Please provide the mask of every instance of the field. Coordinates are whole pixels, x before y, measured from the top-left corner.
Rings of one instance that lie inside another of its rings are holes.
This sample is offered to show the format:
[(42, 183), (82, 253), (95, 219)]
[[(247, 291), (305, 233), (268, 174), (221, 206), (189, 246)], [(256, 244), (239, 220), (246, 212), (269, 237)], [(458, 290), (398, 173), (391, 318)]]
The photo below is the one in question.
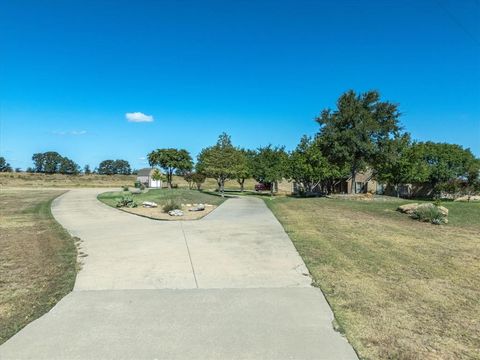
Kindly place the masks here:
[[(125, 185), (132, 187), (136, 179), (136, 175), (100, 175), (96, 174), (86, 175), (39, 174), (37, 173), (0, 173), (0, 186), (5, 187), (33, 187), (37, 188), (56, 187), (62, 188), (77, 187), (121, 187)], [(180, 188), (188, 188), (188, 184), (181, 176), (174, 176), (173, 183)], [(216, 181), (208, 177), (202, 187), (203, 189), (214, 190), (217, 186)], [(225, 188), (229, 190), (239, 190), (240, 186), (236, 180), (226, 181)], [(245, 190), (253, 190), (256, 182), (252, 179), (245, 180)]]
[(7, 190), (3, 189), (0, 194), (1, 209), (0, 238), (0, 344), (4, 342), (28, 323), (45, 313), (73, 288), (76, 272), (76, 247), (72, 238), (52, 217), (50, 209), (51, 201), (63, 191), (32, 190), (22, 191)]
[(265, 201), (283, 225), (306, 263), (317, 285), (322, 289), (334, 311), (338, 329), (344, 333), (363, 359), (480, 359), (480, 203), (443, 203), (450, 210), (449, 225), (439, 226), (419, 222), (395, 211), (400, 202), (395, 199), (387, 201), (358, 201), (320, 198), (302, 199), (283, 197)]
[(51, 174), (25, 173), (0, 173), (0, 186), (5, 187), (25, 187), (38, 188), (57, 187), (61, 188), (78, 187), (120, 187), (124, 185), (132, 185), (137, 177), (134, 175), (100, 175), (96, 174), (88, 175), (73, 175)]

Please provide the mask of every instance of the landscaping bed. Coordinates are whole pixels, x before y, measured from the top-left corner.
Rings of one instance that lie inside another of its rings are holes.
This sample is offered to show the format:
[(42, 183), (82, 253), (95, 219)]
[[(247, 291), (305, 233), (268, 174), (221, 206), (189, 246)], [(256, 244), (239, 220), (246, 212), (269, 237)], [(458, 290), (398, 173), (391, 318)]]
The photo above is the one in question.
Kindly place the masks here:
[[(131, 194), (127, 191), (102, 193), (98, 197), (98, 199), (108, 205), (136, 215), (145, 216), (153, 219), (164, 220), (194, 220), (202, 218), (211, 212), (222, 203), (225, 199), (219, 196), (197, 190), (179, 189), (152, 189), (145, 192)], [(182, 211), (183, 216), (172, 216), (168, 214), (168, 210), (164, 209), (165, 205), (173, 203), (179, 205), (172, 207)], [(126, 197), (131, 198), (136, 206), (128, 207), (129, 206), (118, 207), (119, 202)], [(145, 207), (141, 205), (145, 202), (154, 202), (158, 207)], [(204, 210), (200, 211), (190, 211), (200, 204), (204, 205)]]

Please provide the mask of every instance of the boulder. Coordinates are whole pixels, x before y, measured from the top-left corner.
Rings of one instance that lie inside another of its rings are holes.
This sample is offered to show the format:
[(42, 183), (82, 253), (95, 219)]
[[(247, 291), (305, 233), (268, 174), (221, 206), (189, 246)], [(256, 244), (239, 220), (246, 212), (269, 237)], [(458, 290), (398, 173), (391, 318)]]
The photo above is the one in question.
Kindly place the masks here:
[(205, 209), (205, 205), (203, 204), (198, 204), (198, 205), (194, 207), (189, 209), (189, 211), (204, 211)]
[(183, 216), (184, 214), (182, 210), (176, 209), (174, 210), (172, 210), (167, 213), (171, 216)]
[(454, 201), (466, 202), (471, 201), (480, 201), (480, 195), (474, 195), (470, 196), (466, 195), (455, 199)]
[[(417, 206), (417, 209), (425, 209), (434, 207), (437, 205), (435, 205), (432, 203), (424, 203)], [(449, 212), (447, 208), (443, 206), (437, 206), (438, 207), (437, 208), (444, 217), (448, 216), (448, 212)]]
[(439, 206), (437, 207), (438, 209), (444, 216), (448, 216), (449, 212), (448, 208), (447, 208), (443, 206)]
[(142, 204), (143, 207), (150, 208), (154, 208), (158, 207), (158, 204), (154, 202), (150, 201), (144, 201)]
[(397, 208), (397, 211), (408, 214), (412, 214), (419, 206), (419, 204), (417, 203), (410, 203), (408, 204), (402, 205)]

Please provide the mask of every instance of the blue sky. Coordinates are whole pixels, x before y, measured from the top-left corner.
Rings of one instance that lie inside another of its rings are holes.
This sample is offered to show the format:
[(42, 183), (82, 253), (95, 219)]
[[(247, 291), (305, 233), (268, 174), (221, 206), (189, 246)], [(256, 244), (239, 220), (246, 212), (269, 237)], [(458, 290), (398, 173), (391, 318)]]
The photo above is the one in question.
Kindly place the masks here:
[[(196, 155), (201, 148), (214, 143), (219, 133), (227, 131), (236, 145), (252, 148), (271, 143), (293, 148), (303, 134), (313, 134), (319, 129), (313, 118), (324, 108), (333, 107), (339, 95), (350, 88), (359, 91), (378, 89), (384, 98), (400, 104), (403, 124), (415, 139), (457, 143), (469, 148), (480, 157), (480, 5), (477, 0), (361, 1), (106, 1), (0, 0), (0, 152), (13, 166), (25, 168), (30, 165), (33, 152), (55, 150), (83, 165), (96, 166), (103, 159), (124, 158), (136, 168), (145, 166), (144, 157), (150, 150), (161, 147), (183, 147)], [(125, 114), (138, 112), (154, 117), (151, 122), (128, 122)]]

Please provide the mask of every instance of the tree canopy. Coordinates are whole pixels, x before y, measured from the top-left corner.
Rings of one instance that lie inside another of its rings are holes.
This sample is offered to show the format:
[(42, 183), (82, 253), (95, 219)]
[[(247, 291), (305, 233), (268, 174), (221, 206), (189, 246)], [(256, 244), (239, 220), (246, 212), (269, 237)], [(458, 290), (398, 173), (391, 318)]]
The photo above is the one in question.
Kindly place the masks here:
[(271, 145), (258, 148), (253, 161), (253, 177), (258, 181), (265, 184), (270, 184), (270, 186), (272, 196), (278, 182), (284, 178), (287, 172), (287, 165), (288, 157), (283, 146), (281, 147), (274, 147)]
[(69, 174), (78, 174), (81, 168), (72, 160), (66, 157), (61, 156), (59, 153), (50, 151), (52, 152), (39, 153), (35, 153), (32, 157), (34, 164), (34, 168), (35, 172), (42, 173), (52, 174), (56, 173)]
[(100, 163), (97, 170), (98, 174), (107, 175), (112, 175), (116, 174), (125, 175), (131, 175), (131, 168), (129, 162), (125, 160), (118, 159), (116, 160), (105, 160)]
[(193, 162), (191, 157), (188, 151), (184, 149), (166, 148), (162, 149), (158, 149), (148, 154), (148, 161), (151, 166), (160, 166), (165, 172), (167, 180), (168, 187), (172, 189), (172, 184), (173, 174), (178, 171), (181, 172), (190, 171), (193, 167)]
[(339, 168), (348, 166), (352, 180), (353, 191), (355, 191), (355, 176), (358, 171), (362, 171), (370, 166), (387, 141), (398, 134), (400, 130), (399, 119), (400, 114), (396, 104), (380, 100), (380, 94), (376, 91), (369, 91), (358, 95), (352, 90), (341, 95), (337, 102), (337, 109), (333, 111), (329, 109), (324, 110), (316, 120), (321, 127), (318, 135), (321, 139), (320, 143), (322, 152), (329, 160)]
[(238, 149), (239, 154), (238, 155), (238, 159), (235, 165), (234, 170), (236, 179), (240, 186), (242, 192), (244, 192), (244, 188), (245, 180), (252, 177), (253, 173), (253, 164), (255, 156), (255, 151), (243, 149)]
[(0, 157), (0, 172), (12, 172), (12, 168), (10, 164), (8, 163), (4, 157)]
[(233, 146), (229, 135), (223, 132), (218, 138), (217, 143), (213, 146), (202, 149), (197, 159), (197, 171), (209, 177), (216, 178), (220, 193), (224, 196), (224, 185), (226, 180), (236, 178), (236, 167), (241, 161), (241, 155), (238, 149)]
[(332, 172), (334, 169), (329, 162), (327, 158), (323, 155), (317, 140), (304, 135), (300, 141), (295, 150), (290, 153), (288, 159), (288, 165), (286, 169), (286, 173), (288, 178), (295, 181), (301, 191), (311, 192), (314, 188), (334, 175)]
[(478, 161), (469, 149), (464, 149), (462, 146), (454, 144), (427, 142), (421, 142), (414, 145), (413, 149), (421, 158), (428, 168), (428, 180), (434, 185), (454, 179), (459, 178), (467, 178), (472, 175), (472, 170)]
[(399, 195), (399, 190), (398, 186), (401, 184), (416, 183), (427, 181), (429, 174), (428, 166), (423, 160), (421, 155), (416, 149), (416, 145), (411, 143), (410, 135), (406, 133), (393, 139), (386, 141), (384, 145), (383, 151), (378, 154), (374, 169), (376, 179), (381, 182), (387, 183), (393, 185), (398, 197)]

